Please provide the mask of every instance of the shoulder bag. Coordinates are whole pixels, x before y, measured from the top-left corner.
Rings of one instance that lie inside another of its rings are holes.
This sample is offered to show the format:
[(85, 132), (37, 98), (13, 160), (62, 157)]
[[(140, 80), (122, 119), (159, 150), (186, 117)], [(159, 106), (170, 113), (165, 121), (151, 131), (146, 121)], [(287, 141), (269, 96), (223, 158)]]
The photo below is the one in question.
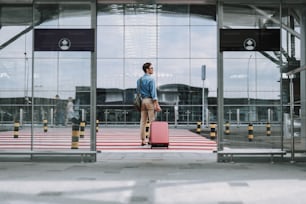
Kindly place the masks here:
[(134, 106), (137, 111), (141, 111), (141, 107), (142, 101), (141, 93), (140, 93), (142, 81), (142, 77), (141, 77), (139, 82), (139, 86), (137, 86), (137, 91), (136, 95), (134, 99)]

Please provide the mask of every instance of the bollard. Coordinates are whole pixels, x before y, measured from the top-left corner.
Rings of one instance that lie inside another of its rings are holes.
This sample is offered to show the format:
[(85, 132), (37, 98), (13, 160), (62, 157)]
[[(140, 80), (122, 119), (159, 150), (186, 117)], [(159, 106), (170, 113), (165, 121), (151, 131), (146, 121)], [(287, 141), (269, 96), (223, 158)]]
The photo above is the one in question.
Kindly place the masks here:
[(267, 136), (271, 136), (271, 124), (268, 122), (266, 125), (266, 134)]
[(216, 123), (210, 123), (210, 139), (215, 139), (216, 135)]
[(74, 124), (73, 122), (72, 127), (72, 140), (71, 149), (78, 149), (79, 147), (79, 139), (80, 135), (79, 130), (79, 124)]
[(201, 132), (201, 128), (202, 122), (198, 121), (200, 122), (197, 122), (197, 126), (196, 133), (200, 134)]
[(225, 127), (225, 134), (228, 135), (230, 134), (230, 123), (227, 121), (226, 120)]
[(80, 122), (80, 138), (84, 138), (85, 126), (85, 121), (81, 121), (83, 122)]
[(96, 120), (96, 132), (100, 131), (99, 130), (99, 120)]
[(147, 139), (149, 139), (150, 129), (150, 123), (148, 120), (145, 127), (146, 128), (145, 131), (145, 135)]
[(253, 132), (253, 124), (251, 123), (249, 123), (248, 128), (248, 140), (251, 141), (252, 141), (254, 137)]
[(20, 125), (19, 121), (15, 121), (14, 124), (14, 138), (18, 138), (19, 136), (19, 129)]
[(43, 129), (45, 133), (48, 131), (48, 122), (45, 118), (43, 121)]

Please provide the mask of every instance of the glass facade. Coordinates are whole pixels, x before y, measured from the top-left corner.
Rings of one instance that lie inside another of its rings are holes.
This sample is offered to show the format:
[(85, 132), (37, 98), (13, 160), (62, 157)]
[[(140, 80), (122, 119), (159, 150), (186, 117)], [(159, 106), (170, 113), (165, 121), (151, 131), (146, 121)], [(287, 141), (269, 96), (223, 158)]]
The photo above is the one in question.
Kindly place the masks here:
[[(98, 1), (93, 8), (93, 1), (53, 1), (36, 0), (33, 4), (1, 5), (0, 54), (0, 119), (1, 129), (9, 129), (16, 120), (24, 127), (42, 126), (44, 118), (48, 120), (51, 126), (56, 126), (56, 104), (58, 100), (64, 103), (72, 96), (75, 107), (75, 113), (79, 119), (91, 123), (91, 90), (96, 88), (96, 117), (102, 124), (121, 125), (139, 125), (139, 115), (133, 108), (132, 104), (137, 79), (143, 75), (142, 66), (143, 62), (152, 62), (155, 70), (154, 76), (157, 83), (159, 100), (163, 111), (157, 115), (158, 119), (168, 121), (170, 125), (195, 126), (197, 121), (203, 121), (202, 109), (204, 96), (205, 123), (217, 122), (217, 80), (223, 80), (224, 110), (224, 120), (238, 127), (249, 124), (260, 125), (262, 129), (267, 122), (275, 124), (274, 129), (280, 136), (271, 144), (264, 140), (262, 144), (271, 147), (283, 145), (284, 130), (283, 125), (285, 114), (289, 114), (289, 81), (283, 77), (286, 72), (301, 65), (300, 40), (295, 34), (300, 32), (300, 23), (294, 12), (300, 4), (290, 4), (277, 2), (240, 3), (242, 1), (222, 1), (221, 13), (217, 17), (218, 3), (200, 3), (196, 1), (157, 1), (149, 4), (130, 1)], [(232, 29), (237, 28), (260, 28), (281, 29), (281, 50), (277, 52), (257, 52), (253, 51), (233, 52), (224, 52), (222, 57), (223, 79), (218, 79), (218, 28)], [(96, 28), (96, 58), (89, 52), (33, 52), (33, 31), (36, 27), (42, 29)], [(201, 79), (201, 68), (204, 64), (206, 68), (206, 80)], [(300, 106), (295, 105), (295, 116), (299, 116)], [(299, 96), (298, 85), (295, 89), (296, 101)], [(92, 68), (96, 69), (96, 76), (92, 77)], [(92, 59), (96, 60), (96, 68), (92, 64)], [(96, 81), (96, 87), (92, 87), (92, 80)], [(295, 84), (300, 84), (297, 77)], [(72, 132), (67, 128), (67, 135)], [(61, 99), (56, 99), (57, 94)]]
[[(106, 4), (100, 3), (98, 7), (97, 18), (97, 34), (98, 38), (97, 57), (97, 80), (98, 88), (117, 90), (116, 93), (107, 93), (105, 97), (98, 97), (97, 103), (99, 120), (109, 123), (126, 124), (133, 123), (138, 124), (139, 116), (132, 107), (133, 92), (137, 79), (143, 75), (142, 64), (147, 61), (152, 62), (155, 68), (155, 77), (159, 91), (159, 98), (164, 110), (158, 117), (166, 119), (171, 123), (178, 121), (182, 124), (201, 120), (201, 93), (202, 81), (200, 76), (202, 64), (207, 64), (209, 77), (207, 81), (211, 88), (208, 94), (214, 96), (216, 91), (216, 74), (214, 70), (216, 63), (216, 35), (215, 6), (206, 5), (174, 4), (155, 4), (151, 5), (141, 4)], [(180, 118), (174, 118), (174, 105), (179, 105)], [(190, 121), (183, 120), (186, 110), (190, 111)]]

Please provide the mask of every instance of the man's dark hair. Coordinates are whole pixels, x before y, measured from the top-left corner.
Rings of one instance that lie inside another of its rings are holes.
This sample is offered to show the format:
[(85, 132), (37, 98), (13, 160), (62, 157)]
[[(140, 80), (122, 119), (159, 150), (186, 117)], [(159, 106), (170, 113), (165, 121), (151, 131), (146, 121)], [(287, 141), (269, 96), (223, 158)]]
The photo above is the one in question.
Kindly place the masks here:
[(143, 70), (146, 74), (146, 69), (151, 68), (149, 67), (153, 64), (149, 62), (147, 62), (143, 64)]

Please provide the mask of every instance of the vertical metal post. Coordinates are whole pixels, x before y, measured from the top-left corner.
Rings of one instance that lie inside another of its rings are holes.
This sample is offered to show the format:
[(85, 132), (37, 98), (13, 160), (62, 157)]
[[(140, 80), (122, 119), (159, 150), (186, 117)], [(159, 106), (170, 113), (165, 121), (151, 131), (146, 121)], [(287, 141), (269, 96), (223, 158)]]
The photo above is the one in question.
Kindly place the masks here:
[[(97, 77), (97, 49), (96, 47), (92, 53), (91, 51), (91, 90), (90, 99), (91, 97), (90, 104), (90, 132), (90, 150), (95, 151), (96, 151), (96, 101), (96, 97)], [(97, 45), (97, 14), (96, 1), (92, 0), (91, 3), (91, 26), (95, 31), (95, 45)], [(94, 161), (96, 161), (96, 157), (95, 156)]]
[[(32, 69), (31, 80), (32, 84), (31, 91), (32, 89), (31, 94), (32, 94), (31, 103), (31, 137), (30, 150), (33, 150), (34, 138), (34, 107), (35, 102), (34, 97), (34, 63), (35, 65), (34, 56), (35, 58), (34, 51), (34, 40), (35, 42), (34, 36), (34, 32), (32, 32)], [(32, 24), (33, 30), (35, 29), (34, 22), (36, 22), (35, 19), (35, 11), (34, 6), (33, 4), (32, 11)], [(32, 156), (31, 154), (31, 158), (32, 160)]]
[(206, 127), (208, 127), (209, 121), (209, 116), (210, 112), (209, 114), (209, 110), (210, 109), (206, 108)]
[(202, 89), (202, 125), (204, 129), (205, 123), (205, 93), (204, 84), (205, 80), (202, 80), (203, 84)]
[(22, 126), (23, 122), (23, 110), (24, 109), (20, 108), (20, 112), (19, 115), (20, 113), (19, 120), (20, 126)]
[(289, 76), (290, 80), (290, 118), (291, 122), (290, 126), (291, 126), (290, 132), (291, 136), (291, 163), (294, 163), (295, 142), (294, 135), (294, 95), (293, 80), (294, 74), (293, 74)]
[[(222, 142), (223, 138), (223, 132), (224, 112), (224, 85), (223, 80), (224, 82), (223, 58), (223, 54), (220, 50), (220, 28), (222, 28), (223, 24), (223, 3), (222, 1), (218, 1), (217, 10), (218, 21), (217, 22), (217, 102), (218, 106), (217, 131), (217, 150), (223, 150), (223, 146)], [(219, 161), (219, 154), (217, 160)]]
[(203, 81), (202, 86), (202, 125), (204, 129), (205, 123), (205, 87), (204, 89), (206, 74), (206, 67), (205, 65), (201, 65), (203, 66), (200, 68), (202, 68), (201, 72), (202, 76), (202, 83)]
[(250, 61), (252, 57), (252, 55), (250, 55), (248, 60), (247, 75), (247, 94), (248, 110), (248, 122), (249, 124), (251, 119), (250, 117), (251, 113), (250, 104), (250, 94), (249, 96), (250, 92), (250, 86), (249, 88), (250, 84), (249, 86), (250, 80), (250, 75), (249, 77), (250, 72), (249, 74), (250, 70)]
[[(301, 113), (301, 138), (304, 142), (306, 139), (305, 134), (306, 136), (306, 92), (301, 90), (305, 90), (306, 84), (306, 71), (301, 71), (300, 76), (300, 89)], [(300, 24), (300, 35), (301, 33), (300, 42), (300, 65), (305, 67), (306, 63), (306, 7), (302, 7), (297, 10), (299, 10)], [(304, 144), (303, 148), (305, 149), (306, 147)]]
[(53, 128), (54, 122), (54, 110), (52, 107), (50, 110), (50, 124)]
[(236, 112), (237, 116), (237, 127), (241, 126), (240, 125), (240, 109), (237, 109), (237, 114)]
[(268, 112), (268, 117), (267, 122), (269, 122), (270, 124), (271, 120), (271, 109), (269, 107)]
[(81, 109), (81, 121), (85, 121), (85, 109)]

